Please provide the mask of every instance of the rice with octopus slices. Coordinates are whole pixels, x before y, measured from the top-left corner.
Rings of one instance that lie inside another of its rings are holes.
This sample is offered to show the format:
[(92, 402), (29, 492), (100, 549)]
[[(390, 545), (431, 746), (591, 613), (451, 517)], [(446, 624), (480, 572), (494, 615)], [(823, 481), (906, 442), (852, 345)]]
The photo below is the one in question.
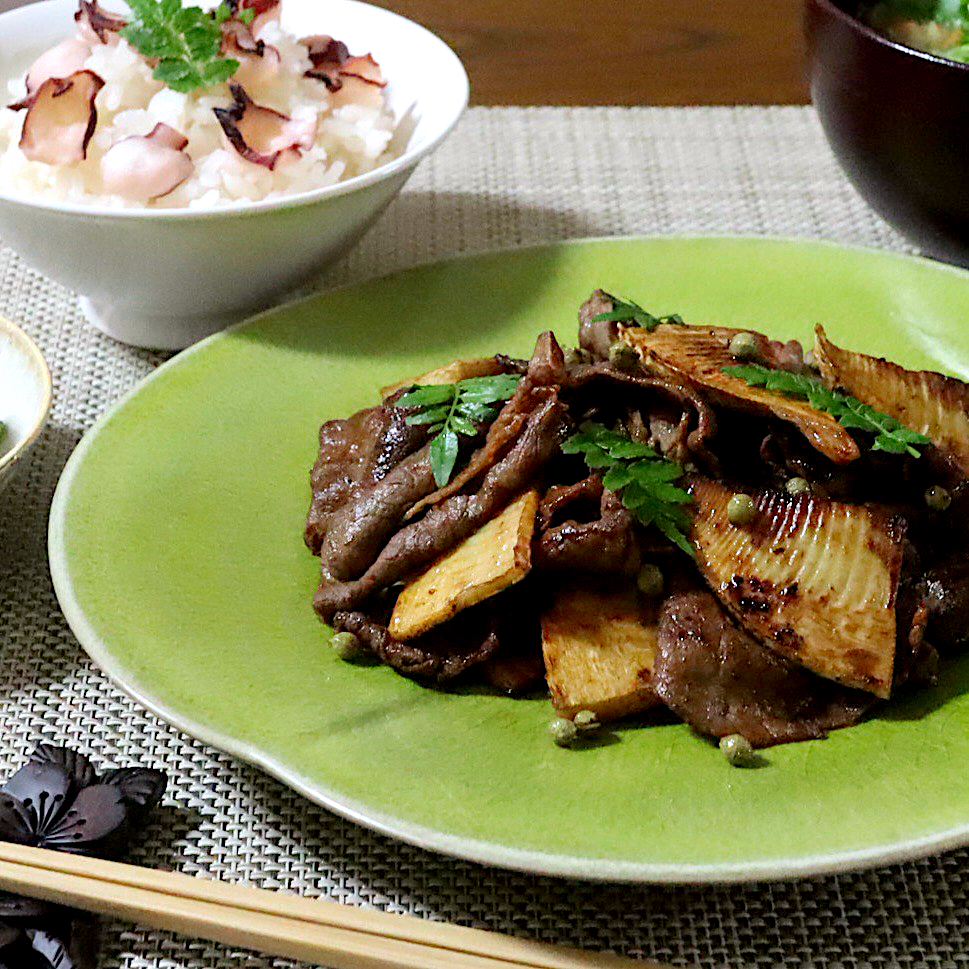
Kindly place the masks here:
[[(81, 159), (59, 165), (28, 158), (20, 146), (26, 122), (22, 110), (0, 109), (0, 184), (19, 194), (56, 201), (124, 208), (140, 207), (201, 209), (280, 197), (324, 187), (377, 168), (401, 153), (394, 140), (395, 122), (381, 81), (345, 85), (335, 91), (319, 77), (306, 75), (314, 67), (307, 44), (284, 31), (275, 19), (269, 19), (252, 32), (255, 42), (278, 52), (278, 63), (270, 70), (253, 71), (244, 60), (230, 83), (245, 74), (245, 95), (271, 118), (274, 112), (299, 125), (305, 136), (271, 166), (251, 160), (239, 152), (215, 112), (232, 108), (234, 86), (228, 82), (182, 94), (153, 78), (153, 68), (137, 50), (115, 33), (105, 42), (95, 40), (82, 67), (104, 82), (94, 99), (97, 121)], [(107, 190), (103, 158), (121, 139), (149, 135), (159, 123), (188, 139), (183, 151), (191, 161), (189, 176), (159, 197), (133, 198)], [(7, 81), (6, 90), (10, 103), (24, 100), (24, 76)]]

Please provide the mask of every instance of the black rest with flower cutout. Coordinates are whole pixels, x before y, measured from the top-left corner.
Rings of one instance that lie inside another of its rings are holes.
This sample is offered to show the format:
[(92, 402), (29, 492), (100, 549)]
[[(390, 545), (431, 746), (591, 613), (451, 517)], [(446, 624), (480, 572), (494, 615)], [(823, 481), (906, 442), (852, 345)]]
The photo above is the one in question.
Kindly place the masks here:
[[(15, 773), (0, 789), (0, 840), (75, 853), (117, 859), (149, 810), (158, 805), (167, 784), (166, 774), (155, 769), (125, 768), (97, 774), (88, 758), (70, 749), (41, 744), (24, 767)], [(87, 956), (81, 951), (78, 915), (61, 906), (0, 892), (0, 969), (81, 969)]]

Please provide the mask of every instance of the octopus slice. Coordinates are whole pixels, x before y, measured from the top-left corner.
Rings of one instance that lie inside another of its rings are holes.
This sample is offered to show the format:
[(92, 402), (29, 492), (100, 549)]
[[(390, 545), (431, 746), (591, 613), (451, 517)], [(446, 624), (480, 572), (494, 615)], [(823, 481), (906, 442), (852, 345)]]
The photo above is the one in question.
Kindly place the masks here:
[(91, 70), (80, 70), (64, 78), (48, 78), (28, 98), (9, 106), (14, 110), (27, 109), (19, 145), (27, 159), (50, 164), (71, 164), (84, 160), (87, 147), (96, 127), (97, 117), (95, 98), (105, 82)]
[(887, 360), (840, 348), (828, 340), (822, 326), (816, 328), (816, 356), (823, 376), (830, 385), (838, 387), (875, 409), (891, 416), (913, 430), (928, 437), (938, 449), (956, 465), (963, 475), (969, 475), (969, 386), (958, 379), (929, 371), (911, 371)]
[(229, 85), (235, 103), (229, 108), (213, 108), (214, 112), (228, 140), (241, 157), (251, 162), (273, 170), (282, 162), (299, 156), (301, 148), (311, 147), (315, 134), (315, 123), (292, 119), (286, 115), (253, 102), (240, 84), (233, 83)]
[(331, 92), (339, 89), (342, 83), (340, 79), (340, 68), (350, 57), (349, 50), (345, 44), (328, 35), (314, 35), (302, 38), (301, 42), (307, 47), (311, 67), (304, 75), (322, 81)]
[[(331, 104), (334, 109), (352, 105), (373, 109), (379, 109), (383, 104), (383, 89), (385, 82), (372, 80), (355, 73), (346, 73), (341, 70), (339, 77), (341, 83), (339, 89), (331, 94)], [(361, 72), (367, 68), (360, 68)]]
[(281, 57), (277, 49), (261, 40), (256, 39), (250, 27), (240, 20), (231, 18), (222, 25), (222, 55), (235, 60), (240, 64), (234, 76), (239, 84), (248, 85), (263, 83), (278, 74), (281, 62)]
[(304, 75), (322, 81), (332, 96), (332, 107), (337, 108), (347, 104), (355, 104), (379, 108), (383, 102), (382, 90), (387, 84), (379, 65), (370, 54), (359, 56), (350, 55), (347, 45), (328, 35), (314, 35), (302, 38), (302, 43), (306, 46), (312, 67)]
[(250, 28), (254, 37), (258, 37), (267, 24), (278, 21), (280, 16), (281, 0), (229, 0), (231, 10), (234, 17), (247, 11), (253, 11), (254, 15)]
[[(723, 370), (738, 363), (729, 350), (731, 339), (743, 331), (722, 327), (663, 324), (650, 331), (636, 327), (621, 327), (619, 336), (622, 341), (637, 351), (647, 372), (657, 373), (693, 387), (711, 397), (715, 403), (765, 416), (774, 416), (794, 424), (815, 448), (837, 465), (849, 464), (860, 456), (858, 445), (843, 426), (833, 417), (816, 409), (807, 401), (788, 397), (761, 387), (750, 386), (741, 378), (729, 375)], [(754, 334), (760, 346), (761, 356), (770, 360), (775, 350), (766, 336)]]
[(80, 0), (79, 8), (74, 17), (82, 37), (92, 43), (98, 43), (113, 44), (118, 42), (118, 35), (127, 25), (127, 21), (119, 15), (110, 13), (102, 9), (95, 0)]
[(775, 651), (819, 675), (884, 698), (891, 693), (896, 646), (896, 600), (903, 559), (904, 523), (864, 506), (850, 505), (807, 494), (794, 496), (768, 490), (752, 496), (756, 512), (749, 525), (732, 525), (727, 510), (734, 491), (710, 479), (696, 478), (689, 487), (696, 503), (691, 535), (700, 572), (723, 604), (746, 631)]
[(28, 96), (32, 94), (46, 81), (52, 78), (65, 78), (81, 70), (91, 53), (92, 44), (83, 38), (73, 37), (63, 41), (39, 56), (32, 64), (28, 70), (25, 83)]
[(343, 62), (340, 68), (341, 77), (353, 77), (382, 88), (386, 86), (386, 81), (379, 65), (373, 58), (371, 54), (360, 56), (351, 56)]
[(194, 163), (184, 150), (189, 140), (168, 125), (159, 122), (148, 135), (127, 137), (115, 143), (104, 155), (101, 162), (101, 173), (105, 191), (133, 201), (146, 202), (166, 195), (191, 176), (194, 170)]

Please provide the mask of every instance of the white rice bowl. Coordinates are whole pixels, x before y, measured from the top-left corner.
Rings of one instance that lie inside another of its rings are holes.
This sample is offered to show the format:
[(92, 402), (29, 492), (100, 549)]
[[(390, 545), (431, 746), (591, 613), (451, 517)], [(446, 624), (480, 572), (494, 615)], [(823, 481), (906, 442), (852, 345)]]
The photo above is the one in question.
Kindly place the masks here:
[[(285, 159), (272, 170), (242, 157), (229, 143), (212, 108), (232, 106), (228, 83), (182, 95), (152, 78), (152, 67), (121, 38), (116, 44), (97, 44), (84, 64), (106, 83), (96, 96), (97, 125), (82, 162), (56, 166), (27, 159), (19, 147), (25, 112), (0, 108), (0, 182), (8, 191), (53, 201), (121, 208), (174, 208), (202, 209), (275, 198), (321, 188), (372, 170), (398, 156), (401, 147), (392, 141), (396, 121), (384, 94), (378, 107), (365, 103), (332, 104), (333, 98), (322, 81), (303, 75), (311, 66), (307, 47), (272, 20), (260, 30), (258, 38), (279, 51), (280, 68), (271, 78), (254, 81), (247, 77), (246, 92), (253, 101), (295, 119), (317, 119), (313, 145), (300, 151), (299, 157)], [(100, 161), (111, 146), (127, 136), (146, 135), (161, 121), (188, 138), (187, 152), (194, 164), (194, 173), (168, 194), (147, 203), (104, 192)], [(22, 74), (5, 82), (6, 104), (23, 99), (26, 84)]]

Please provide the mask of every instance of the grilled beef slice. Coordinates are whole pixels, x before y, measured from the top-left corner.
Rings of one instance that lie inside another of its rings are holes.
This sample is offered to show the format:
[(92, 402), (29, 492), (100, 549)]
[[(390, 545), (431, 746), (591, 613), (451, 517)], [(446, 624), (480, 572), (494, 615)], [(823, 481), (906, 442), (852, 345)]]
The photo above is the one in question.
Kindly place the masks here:
[(361, 485), (351, 491), (344, 503), (331, 514), (320, 549), (323, 567), (334, 579), (345, 580), (359, 577), (375, 560), (388, 539), (398, 527), (405, 512), (418, 500), (432, 491), (435, 485), (430, 463), (430, 444), (408, 456), (381, 480)]
[(611, 346), (618, 338), (618, 323), (608, 321), (595, 321), (596, 316), (611, 313), (615, 308), (614, 297), (602, 290), (595, 290), (592, 295), (579, 309), (579, 319), (580, 323), (579, 336), (580, 347), (592, 356), (593, 360), (608, 361)]
[(527, 486), (542, 468), (559, 450), (561, 433), (566, 424), (566, 409), (553, 392), (529, 418), (521, 435), (509, 453), (486, 473), (477, 493), (470, 495), (458, 494), (429, 509), (424, 517), (407, 525), (392, 536), (375, 561), (357, 580), (338, 581), (324, 574), (314, 599), (314, 606), (325, 622), (336, 612), (356, 610), (379, 589), (415, 574), (475, 532)]
[(661, 614), (657, 655), (651, 684), (666, 705), (696, 730), (717, 738), (739, 732), (755, 747), (823, 737), (827, 731), (857, 723), (876, 701), (871, 695), (839, 686), (811, 673), (774, 653), (734, 626), (710, 592), (692, 592), (673, 596), (665, 603)]
[(467, 490), (470, 484), (479, 479), (509, 451), (522, 432), (529, 416), (553, 393), (557, 391), (566, 373), (563, 354), (553, 334), (547, 331), (540, 335), (522, 380), (512, 397), (505, 403), (488, 429), (484, 444), (473, 453), (467, 466), (443, 487), (427, 495), (407, 512), (406, 519), (412, 518), (429, 506), (439, 504), (451, 496)]
[(311, 473), (312, 500), (304, 536), (307, 546), (318, 555), (326, 532), (332, 522), (330, 517), (348, 498), (355, 487), (365, 487), (382, 479), (402, 460), (426, 441), (427, 428), (408, 425), (403, 412), (390, 404), (362, 410), (347, 419), (325, 422), (320, 429), (320, 453)]
[(366, 617), (363, 613), (342, 611), (335, 614), (332, 621), (334, 631), (350, 631), (383, 662), (409, 678), (442, 684), (454, 679), (469, 668), (493, 656), (500, 645), (494, 621), (476, 609), (461, 614), (455, 619), (412, 640), (402, 641), (395, 639), (385, 626)]
[(926, 602), (929, 614), (926, 638), (944, 655), (952, 655), (969, 644), (969, 562), (962, 553), (938, 563), (926, 572), (924, 579), (926, 591)]
[(508, 693), (517, 693), (544, 682), (545, 669), (541, 649), (541, 629), (538, 613), (533, 609), (535, 591), (517, 586), (463, 611), (446, 622), (413, 639), (402, 641), (395, 639), (384, 624), (359, 612), (338, 612), (333, 619), (333, 629), (350, 631), (379, 659), (405, 676), (427, 683), (442, 685), (448, 684), (474, 666), (485, 681)]
[[(539, 511), (539, 532), (532, 545), (532, 564), (535, 569), (602, 572), (634, 572), (639, 564), (639, 551), (636, 539), (634, 518), (615, 493), (603, 488), (600, 475), (593, 475), (572, 486), (553, 486), (547, 494)], [(595, 495), (598, 515), (589, 521), (578, 520), (574, 513), (565, 520), (553, 523), (570, 505), (567, 499), (571, 497), (576, 505), (586, 504)]]

